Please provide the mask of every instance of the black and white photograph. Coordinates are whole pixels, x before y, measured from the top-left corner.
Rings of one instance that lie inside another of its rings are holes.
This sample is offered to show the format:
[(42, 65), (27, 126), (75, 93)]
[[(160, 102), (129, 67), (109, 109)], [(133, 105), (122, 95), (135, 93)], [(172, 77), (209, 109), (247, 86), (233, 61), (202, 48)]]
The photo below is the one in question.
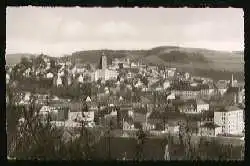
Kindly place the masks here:
[(7, 156), (9, 160), (118, 160), (129, 161), (222, 160), (244, 160), (245, 150), (245, 89), (244, 66), (244, 10), (239, 8), (110, 8), (94, 7), (90, 8), (78, 7), (49, 7), (28, 6), (24, 7), (6, 7), (6, 48), (5, 52), (6, 88), (6, 112)]

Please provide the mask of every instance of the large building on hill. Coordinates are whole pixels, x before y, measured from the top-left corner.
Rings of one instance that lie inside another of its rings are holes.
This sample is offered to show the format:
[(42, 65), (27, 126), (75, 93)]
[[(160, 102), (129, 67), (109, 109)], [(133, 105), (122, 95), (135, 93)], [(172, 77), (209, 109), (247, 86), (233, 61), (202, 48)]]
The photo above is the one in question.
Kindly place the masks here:
[(100, 80), (98, 79), (104, 80), (117, 79), (117, 77), (119, 73), (117, 71), (113, 70), (109, 70), (107, 67), (107, 57), (103, 54), (101, 57), (100, 62), (99, 69), (97, 70), (93, 73), (93, 77), (95, 81)]
[(114, 70), (104, 69), (98, 69), (100, 70), (96, 70), (94, 73), (94, 80), (96, 81), (100, 79), (103, 80), (107, 81), (105, 80), (116, 79), (117, 79), (118, 74), (119, 74), (118, 72)]

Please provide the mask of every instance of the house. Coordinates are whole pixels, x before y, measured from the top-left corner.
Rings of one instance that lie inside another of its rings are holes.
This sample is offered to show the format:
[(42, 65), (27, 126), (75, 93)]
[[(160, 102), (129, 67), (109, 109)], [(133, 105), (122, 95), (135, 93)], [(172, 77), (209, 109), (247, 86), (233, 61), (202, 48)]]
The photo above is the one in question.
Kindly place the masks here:
[(63, 85), (62, 82), (62, 80), (60, 76), (58, 76), (56, 82), (56, 86), (58, 87)]
[(199, 129), (199, 134), (202, 136), (216, 136), (222, 132), (222, 127), (218, 125), (213, 123), (214, 122), (208, 122), (203, 124), (202, 124)]
[(170, 69), (166, 69), (167, 77), (174, 77), (176, 70), (176, 68), (168, 68)]
[(226, 93), (226, 95), (229, 95), (230, 93), (231, 97), (233, 97), (234, 104), (238, 104), (243, 103), (244, 96), (245, 94), (244, 95), (245, 91), (244, 88), (234, 87), (229, 87)]
[(135, 84), (134, 86), (137, 88), (138, 88), (143, 86), (143, 84), (139, 79)]
[(90, 122), (94, 122), (94, 111), (89, 111), (87, 112), (83, 112), (83, 120), (89, 123)]
[(213, 123), (214, 121), (214, 112), (211, 108), (209, 111), (202, 112), (200, 119), (200, 123), (201, 121), (200, 125), (207, 123)]
[(156, 125), (158, 124), (162, 124), (163, 123), (163, 119), (164, 115), (163, 117), (163, 112), (156, 111), (152, 111), (152, 112), (148, 118), (148, 123)]
[(126, 121), (124, 121), (123, 124), (123, 129), (124, 131), (129, 130), (134, 130), (135, 128), (133, 123), (130, 123)]
[(84, 116), (83, 118), (83, 112), (82, 111), (74, 112), (69, 111), (68, 114), (68, 120), (71, 121), (78, 122), (82, 120), (83, 120)]
[(71, 85), (72, 84), (72, 80), (73, 76), (70, 74), (69, 76), (68, 74), (67, 81), (67, 85)]
[(177, 96), (179, 96), (183, 99), (194, 99), (198, 98), (198, 97), (200, 93), (200, 87), (198, 85), (194, 85), (183, 82), (177, 82), (179, 83), (174, 83), (172, 87), (171, 88), (171, 93), (173, 93)]
[(85, 82), (84, 81), (83, 75), (81, 74), (78, 78), (78, 82), (81, 83)]
[(88, 95), (85, 101), (87, 102), (91, 102), (91, 99)]
[(20, 94), (21, 97), (21, 101), (17, 104), (24, 105), (29, 104), (31, 97), (31, 93), (29, 92), (25, 92)]
[(154, 128), (152, 129), (163, 131), (161, 130), (165, 130), (166, 125), (166, 123), (164, 127), (164, 122), (167, 123), (167, 121), (164, 121), (164, 117), (166, 117), (165, 113), (164, 112), (156, 111), (152, 111), (152, 112), (148, 118), (148, 122), (147, 120), (148, 124), (150, 124), (154, 126)]
[(29, 68), (24, 71), (26, 72), (24, 72), (26, 77), (30, 77), (31, 73), (31, 68)]
[(209, 104), (200, 99), (197, 99), (196, 102), (196, 111), (200, 113), (201, 112), (210, 110), (209, 109)]
[(184, 113), (197, 113), (195, 100), (186, 100), (188, 101), (183, 101), (178, 104), (177, 107), (179, 111), (179, 112)]
[(228, 88), (228, 82), (225, 80), (219, 80), (216, 84), (216, 85), (218, 92), (220, 95), (224, 95)]
[(167, 124), (166, 127), (165, 131), (171, 134), (175, 134), (179, 133), (179, 130), (180, 126), (178, 125), (171, 124)]
[(213, 84), (201, 84), (200, 87), (200, 93), (202, 97), (205, 97), (213, 95), (215, 91), (215, 86), (214, 88)]
[(46, 74), (46, 78), (50, 79), (54, 77), (53, 73), (50, 72)]
[(142, 122), (142, 128), (144, 131), (148, 131), (153, 130), (155, 129), (155, 125), (153, 124), (144, 122), (143, 124)]
[(148, 113), (146, 108), (136, 108), (134, 111), (133, 116), (134, 114), (133, 120), (134, 118), (134, 122), (141, 123), (141, 124), (147, 122), (148, 116), (151, 114), (149, 113)]
[(165, 80), (163, 84), (163, 89), (166, 89), (170, 88), (170, 81), (166, 80)]
[(187, 100), (180, 100), (180, 102), (174, 102), (174, 104), (180, 112), (185, 113), (202, 113), (202, 112), (210, 110), (209, 109), (209, 104), (200, 99), (195, 99), (197, 100), (191, 99)]
[(39, 112), (40, 117), (43, 119), (45, 118), (46, 120), (46, 117), (51, 116), (49, 117), (53, 120), (57, 120), (61, 119), (59, 120), (63, 119), (63, 117), (59, 117), (59, 111), (61, 111), (57, 108), (52, 106), (42, 106), (42, 107)]
[(169, 93), (171, 94), (167, 95), (167, 100), (175, 100), (176, 98), (174, 93)]
[(190, 77), (190, 74), (186, 72), (184, 75), (184, 76), (187, 81)]
[(244, 110), (239, 108), (236, 106), (228, 106), (215, 110), (214, 115), (214, 123), (222, 127), (221, 133), (224, 134), (242, 134), (244, 130)]

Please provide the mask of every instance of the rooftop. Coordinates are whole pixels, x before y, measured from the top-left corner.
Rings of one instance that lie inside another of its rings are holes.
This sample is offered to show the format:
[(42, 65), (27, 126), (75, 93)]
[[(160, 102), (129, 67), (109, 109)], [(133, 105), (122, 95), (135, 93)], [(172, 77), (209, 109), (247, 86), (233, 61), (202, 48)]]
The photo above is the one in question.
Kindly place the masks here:
[(208, 122), (204, 124), (200, 127), (208, 128), (213, 129), (214, 129), (221, 126), (218, 126), (220, 125), (215, 124), (212, 122)]
[(244, 111), (237, 106), (227, 106), (225, 107), (217, 110), (214, 112), (228, 112), (241, 110)]

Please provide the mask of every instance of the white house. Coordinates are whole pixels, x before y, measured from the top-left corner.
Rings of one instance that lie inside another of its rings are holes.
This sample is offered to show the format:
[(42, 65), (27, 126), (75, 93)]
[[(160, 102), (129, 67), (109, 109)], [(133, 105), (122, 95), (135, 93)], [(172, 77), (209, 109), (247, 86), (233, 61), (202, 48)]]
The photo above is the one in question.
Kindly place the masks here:
[(84, 81), (84, 77), (83, 79), (82, 73), (78, 78), (78, 82), (81, 83), (85, 82)]
[(137, 88), (142, 86), (143, 84), (140, 80), (138, 81), (137, 82), (134, 86)]
[(218, 92), (222, 95), (224, 95), (228, 88), (228, 82), (225, 80), (219, 80), (216, 85)]
[(54, 74), (53, 76), (53, 73), (50, 72), (46, 74), (46, 77), (49, 78), (53, 78)]
[(93, 122), (94, 120), (94, 111), (91, 111), (87, 112), (83, 112), (84, 115), (83, 120), (87, 122)]
[(190, 77), (190, 74), (186, 72), (184, 75), (184, 76), (187, 81)]
[(167, 100), (175, 100), (175, 95), (176, 94), (172, 93), (171, 94), (167, 96)]
[(213, 123), (214, 122), (208, 122), (206, 123), (201, 125), (199, 129), (199, 134), (202, 136), (218, 136), (216, 135), (221, 134), (222, 128), (222, 127), (218, 125)]
[(55, 108), (50, 106), (42, 106), (42, 107), (39, 112), (41, 113), (41, 114), (55, 112), (56, 113), (59, 111)]
[(25, 92), (24, 97), (24, 101), (29, 101), (30, 99), (31, 93), (29, 92)]
[(64, 71), (63, 70), (57, 74), (59, 75), (57, 76), (61, 76), (60, 77), (65, 75)]
[(23, 76), (28, 77), (30, 77), (31, 69), (32, 68), (29, 68), (25, 70), (23, 74)]
[(163, 88), (166, 89), (170, 87), (170, 81), (165, 81), (163, 84)]
[(123, 130), (126, 130), (124, 131), (129, 130), (134, 130), (135, 128), (133, 124), (129, 124), (128, 122), (124, 121), (123, 124)]
[(75, 112), (73, 112), (69, 111), (68, 114), (68, 120), (71, 121), (78, 121), (83, 120), (83, 115), (81, 111)]
[(197, 112), (208, 111), (209, 109), (209, 104), (205, 102), (202, 100), (196, 100), (196, 108)]
[(175, 134), (179, 132), (179, 127), (181, 126), (177, 125), (166, 125), (166, 131), (172, 134)]
[(241, 109), (235, 106), (228, 106), (226, 107), (218, 110), (214, 112), (214, 123), (220, 126), (222, 126), (222, 130), (221, 133), (224, 134), (234, 134), (238, 135), (239, 134), (243, 134), (244, 128), (244, 110)]
[(87, 102), (91, 102), (91, 99), (88, 95), (85, 101)]
[(59, 75), (56, 81), (57, 88), (59, 86), (62, 86), (62, 80), (60, 76)]

